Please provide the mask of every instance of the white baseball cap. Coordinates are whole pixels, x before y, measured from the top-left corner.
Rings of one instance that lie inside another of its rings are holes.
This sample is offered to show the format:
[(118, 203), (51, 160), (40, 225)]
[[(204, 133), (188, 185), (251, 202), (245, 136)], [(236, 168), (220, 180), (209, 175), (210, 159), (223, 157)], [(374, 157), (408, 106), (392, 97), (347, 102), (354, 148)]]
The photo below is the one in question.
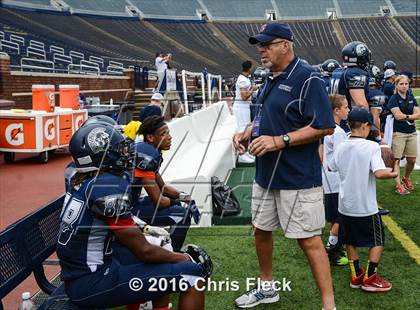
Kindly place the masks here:
[(154, 93), (151, 98), (151, 100), (155, 100), (160, 101), (164, 99), (163, 95), (157, 92), (158, 93)]
[(387, 69), (384, 73), (384, 78), (386, 79), (390, 77), (395, 75), (396, 74), (394, 70), (392, 69)]

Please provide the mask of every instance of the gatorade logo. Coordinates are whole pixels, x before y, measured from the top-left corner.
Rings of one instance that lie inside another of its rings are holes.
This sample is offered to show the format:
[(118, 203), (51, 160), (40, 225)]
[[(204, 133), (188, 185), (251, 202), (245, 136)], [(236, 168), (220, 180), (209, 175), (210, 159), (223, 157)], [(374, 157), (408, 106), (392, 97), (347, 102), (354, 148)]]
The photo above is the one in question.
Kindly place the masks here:
[(53, 140), (55, 137), (55, 132), (54, 128), (55, 128), (54, 120), (53, 118), (46, 120), (44, 127), (44, 135), (47, 140)]
[(5, 137), (7, 142), (11, 145), (15, 146), (22, 145), (24, 142), (23, 126), (22, 122), (17, 124), (11, 124), (6, 127), (5, 132)]
[(48, 98), (48, 104), (50, 108), (51, 111), (53, 111), (55, 106), (55, 96), (54, 92), (47, 92), (45, 93), (47, 98)]
[(80, 128), (84, 121), (84, 115), (78, 115), (75, 119), (75, 130), (76, 130)]

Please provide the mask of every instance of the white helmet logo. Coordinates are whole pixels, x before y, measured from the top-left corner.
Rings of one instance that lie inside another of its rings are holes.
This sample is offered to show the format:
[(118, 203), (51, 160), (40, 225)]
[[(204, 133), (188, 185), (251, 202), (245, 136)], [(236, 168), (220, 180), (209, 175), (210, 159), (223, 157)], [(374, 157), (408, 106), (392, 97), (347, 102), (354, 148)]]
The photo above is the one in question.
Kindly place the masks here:
[(108, 146), (110, 141), (109, 136), (110, 135), (106, 132), (104, 127), (97, 127), (99, 128), (95, 128), (88, 134), (87, 138), (87, 142), (89, 146), (93, 152), (95, 154), (106, 150), (107, 146)]
[(362, 56), (366, 54), (367, 53), (367, 49), (365, 45), (364, 44), (361, 44), (357, 45), (355, 49), (357, 56)]

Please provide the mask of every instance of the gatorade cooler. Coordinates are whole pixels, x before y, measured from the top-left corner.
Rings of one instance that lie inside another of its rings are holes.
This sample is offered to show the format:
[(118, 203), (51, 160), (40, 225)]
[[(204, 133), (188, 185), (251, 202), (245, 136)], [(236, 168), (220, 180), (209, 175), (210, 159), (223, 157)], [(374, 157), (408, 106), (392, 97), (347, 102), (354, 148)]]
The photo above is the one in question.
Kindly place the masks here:
[(60, 107), (63, 108), (70, 108), (74, 110), (79, 110), (80, 106), (79, 101), (79, 97), (80, 93), (79, 89), (79, 85), (59, 85), (60, 97)]
[(38, 111), (54, 112), (55, 108), (55, 89), (54, 85), (32, 85), (32, 109)]

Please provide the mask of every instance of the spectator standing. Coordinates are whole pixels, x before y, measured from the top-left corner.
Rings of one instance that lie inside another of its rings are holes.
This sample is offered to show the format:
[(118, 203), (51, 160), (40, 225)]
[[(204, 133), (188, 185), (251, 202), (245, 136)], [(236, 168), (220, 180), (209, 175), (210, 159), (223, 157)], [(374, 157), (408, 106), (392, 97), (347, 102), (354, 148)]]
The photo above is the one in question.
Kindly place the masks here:
[(171, 54), (167, 54), (167, 55), (160, 52), (158, 52), (157, 54), (156, 52), (155, 65), (158, 77), (157, 83), (156, 85), (156, 89), (159, 90), (161, 84), (164, 78), (165, 74), (165, 72), (168, 68), (168, 63), (171, 59)]
[(322, 175), (322, 182), (324, 190), (325, 212), (325, 218), (327, 222), (331, 223), (331, 228), (326, 248), (331, 265), (348, 265), (348, 260), (346, 256), (343, 252), (342, 243), (339, 239), (339, 215), (338, 211), (339, 191), (339, 177), (338, 173), (329, 171), (328, 166), (328, 162), (331, 160), (334, 153), (340, 144), (347, 139), (347, 135), (344, 130), (340, 127), (340, 122), (347, 119), (348, 111), (349, 113), (348, 103), (344, 95), (331, 95), (330, 99), (334, 120), (336, 124), (333, 135), (324, 136), (324, 142), (321, 146), (323, 156), (322, 157), (323, 166)]
[[(236, 118), (237, 126), (237, 132), (242, 133), (250, 125), (251, 121), (251, 113), (252, 93), (257, 89), (255, 85), (252, 84), (250, 79), (252, 67), (252, 61), (246, 61), (242, 63), (242, 72), (238, 77), (235, 86), (235, 98), (233, 106), (233, 111)], [(238, 161), (242, 163), (254, 163), (255, 158), (247, 152), (239, 156)]]
[[(395, 191), (402, 195), (408, 194), (415, 188), (410, 178), (410, 176), (415, 164), (417, 155), (417, 133), (415, 123), (416, 120), (420, 119), (420, 110), (414, 96), (409, 91), (409, 78), (404, 75), (399, 75), (395, 80), (395, 94), (389, 99), (388, 106), (394, 117), (392, 147), (393, 153), (396, 160), (394, 170), (398, 171), (398, 176), (396, 178), (396, 184)], [(399, 164), (404, 155), (407, 161), (405, 169), (405, 176), (402, 177), (402, 184), (400, 180)]]
[(252, 135), (254, 139), (249, 146), (249, 151), (256, 156), (256, 174), (252, 192), (252, 223), (254, 227), (256, 250), (258, 256), (261, 286), (247, 292), (235, 300), (236, 307), (245, 308), (253, 307), (261, 303), (274, 303), (280, 299), (273, 285), (272, 257), (273, 253), (273, 239), (272, 232), (281, 227), (287, 238), (296, 239), (308, 259), (314, 278), (319, 289), (324, 309), (330, 310), (335, 309), (335, 305), (329, 261), (320, 236), (325, 223), (322, 186), (321, 167), (318, 151), (319, 139), (328, 134), (332, 134), (335, 126), (324, 83), (309, 64), (304, 64), (293, 52), (293, 35), (287, 23), (272, 22), (262, 26), (259, 34), (248, 39), (251, 44), (256, 44), (263, 65), (273, 73), (265, 82), (259, 98), (261, 108), (254, 120), (252, 127), (234, 135), (233, 142), (236, 149), (243, 153), (247, 150), (244, 145)]
[[(340, 227), (342, 231), (343, 241), (346, 245), (351, 273), (350, 287), (356, 289), (360, 288), (370, 292), (382, 292), (389, 291), (392, 287), (391, 283), (380, 278), (377, 273), (377, 269), (384, 246), (385, 237), (383, 224), (378, 208), (376, 198), (376, 179), (389, 179), (395, 177), (397, 173), (386, 167), (381, 157), (381, 152), (379, 144), (366, 139), (373, 125), (373, 115), (365, 109), (355, 108), (349, 114), (348, 118), (351, 134), (349, 138), (339, 145), (328, 165), (331, 170), (338, 172), (340, 181), (339, 190), (339, 198)], [(359, 267), (358, 247), (369, 247), (368, 261), (366, 269)]]

